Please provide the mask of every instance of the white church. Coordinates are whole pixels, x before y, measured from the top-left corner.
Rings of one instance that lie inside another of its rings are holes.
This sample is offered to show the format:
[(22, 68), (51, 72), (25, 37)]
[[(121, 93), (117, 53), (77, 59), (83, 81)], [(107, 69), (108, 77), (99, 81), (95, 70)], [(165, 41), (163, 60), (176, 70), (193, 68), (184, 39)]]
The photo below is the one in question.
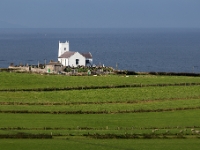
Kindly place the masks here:
[(59, 41), (58, 57), (58, 61), (64, 66), (69, 66), (73, 67), (82, 66), (92, 65), (92, 60), (93, 62), (92, 56), (90, 52), (86, 53), (82, 53), (71, 51), (69, 51), (69, 41), (67, 41), (64, 43), (63, 43)]

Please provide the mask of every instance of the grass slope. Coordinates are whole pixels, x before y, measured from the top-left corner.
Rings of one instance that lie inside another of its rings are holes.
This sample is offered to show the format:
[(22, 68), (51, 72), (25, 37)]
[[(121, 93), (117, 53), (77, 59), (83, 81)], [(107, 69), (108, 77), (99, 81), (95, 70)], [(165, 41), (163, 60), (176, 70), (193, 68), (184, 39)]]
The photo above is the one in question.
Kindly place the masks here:
[(33, 150), (43, 149), (53, 150), (57, 149), (62, 150), (70, 149), (71, 150), (78, 150), (76, 149), (83, 150), (93, 149), (112, 150), (147, 150), (145, 149), (152, 150), (159, 150), (163, 149), (174, 150), (184, 150), (199, 149), (199, 140), (193, 139), (189, 139), (185, 140), (185, 139), (162, 140), (158, 139), (148, 140), (143, 140), (139, 139), (133, 140), (126, 140), (120, 139), (122, 140), (115, 139), (107, 140), (89, 139), (91, 140), (86, 139), (82, 139), (76, 138), (75, 139), (63, 140), (57, 140), (59, 139), (51, 140), (21, 140), (16, 140), (4, 139), (0, 141), (0, 148), (3, 149), (28, 150), (26, 149)]
[(149, 84), (154, 83), (154, 84), (163, 83), (200, 83), (199, 78), (200, 77), (187, 77), (179, 76), (181, 77), (173, 76), (159, 76), (147, 75), (133, 76), (127, 77), (114, 75), (108, 76), (100, 76), (96, 77), (92, 76), (73, 76), (51, 75), (47, 75), (20, 73), (14, 73), (0, 72), (0, 82), (1, 84), (0, 89), (15, 89), (38, 88), (59, 87), (71, 87), (84, 86), (88, 86), (115, 85), (121, 85), (139, 83), (145, 84)]
[[(16, 92), (0, 91), (0, 138), (0, 149), (66, 149), (68, 146), (71, 149), (149, 149), (199, 149), (200, 125), (200, 120), (198, 119), (200, 112), (200, 89), (198, 85), (190, 87), (190, 83), (200, 83), (200, 77), (155, 76), (131, 76), (127, 77), (119, 76), (101, 76), (95, 77), (91, 76), (81, 77), (73, 76), (45, 75), (18, 73), (12, 73), (0, 72), (0, 89), (29, 89), (33, 88), (62, 87), (95, 86), (102, 86), (113, 85), (150, 84), (167, 83), (171, 84), (178, 83), (188, 83), (188, 86), (143, 87), (139, 87), (100, 89), (61, 91), (20, 91)], [(38, 135), (47, 135), (53, 139), (24, 139), (23, 135)], [(70, 114), (58, 113), (62, 111), (65, 112), (74, 111), (74, 114)], [(9, 139), (14, 135), (16, 139)], [(6, 135), (8, 139), (3, 139)], [(128, 137), (132, 139), (122, 139)], [(158, 111), (153, 113), (151, 110)]]

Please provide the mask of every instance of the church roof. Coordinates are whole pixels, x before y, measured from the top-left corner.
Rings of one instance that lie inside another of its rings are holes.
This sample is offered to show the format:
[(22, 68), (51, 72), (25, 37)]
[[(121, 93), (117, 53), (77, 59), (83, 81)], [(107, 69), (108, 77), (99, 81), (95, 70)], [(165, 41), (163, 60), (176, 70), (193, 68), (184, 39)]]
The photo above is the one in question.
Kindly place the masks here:
[(69, 51), (68, 51), (64, 53), (60, 56), (58, 57), (61, 58), (69, 58), (73, 55), (74, 55), (75, 52)]
[(86, 53), (80, 53), (86, 58), (92, 59), (92, 56), (90, 52)]
[[(68, 51), (64, 53), (60, 56), (58, 57), (61, 58), (69, 58), (77, 52), (69, 51)], [(86, 58), (92, 59), (92, 56), (90, 52), (86, 52), (88, 53), (79, 53)]]

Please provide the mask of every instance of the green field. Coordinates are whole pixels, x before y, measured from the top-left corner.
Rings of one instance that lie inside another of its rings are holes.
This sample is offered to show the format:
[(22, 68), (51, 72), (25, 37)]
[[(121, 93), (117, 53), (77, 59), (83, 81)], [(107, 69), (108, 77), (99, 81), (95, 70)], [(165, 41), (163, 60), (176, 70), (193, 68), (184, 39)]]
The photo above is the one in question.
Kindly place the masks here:
[(160, 139), (146, 140), (137, 139), (133, 140), (127, 139), (129, 140), (119, 139), (121, 140), (115, 139), (104, 140), (100, 139), (101, 140), (95, 139), (89, 139), (73, 138), (69, 138), (71, 139), (63, 140), (58, 139), (48, 140), (43, 140), (39, 139), (39, 140), (32, 139), (14, 140), (6, 139), (0, 140), (0, 147), (3, 149), (11, 149), (20, 150), (24, 149), (35, 150), (43, 149), (53, 150), (57, 149), (62, 150), (70, 149), (71, 150), (78, 150), (76, 149), (82, 150), (89, 149), (118, 150), (133, 150), (137, 149), (142, 150), (147, 150), (151, 149), (156, 150), (166, 149), (171, 150), (183, 150), (199, 149), (199, 140), (193, 139), (186, 139), (188, 140), (182, 139), (164, 140)]
[[(153, 149), (179, 149), (183, 150), (196, 149), (200, 148), (200, 121), (199, 117), (200, 111), (200, 77), (172, 76), (139, 75), (129, 76), (116, 75), (98, 76), (78, 76), (46, 75), (36, 74), (0, 72), (0, 149), (83, 149)], [(54, 88), (57, 90), (45, 90)], [(65, 90), (66, 87), (71, 88)], [(26, 89), (32, 89), (27, 91)]]
[(0, 75), (0, 82), (1, 84), (0, 89), (13, 89), (28, 88), (26, 89), (34, 88), (38, 88), (59, 87), (68, 87), (87, 86), (91, 86), (112, 85), (117, 85), (134, 84), (139, 83), (146, 84), (171, 83), (199, 83), (199, 77), (194, 77), (172, 76), (160, 76), (144, 75), (130, 76), (128, 77), (115, 75), (99, 76), (101, 77), (91, 76), (69, 76), (67, 77), (63, 75), (49, 75), (37, 74), (15, 73), (11, 73), (1, 72)]

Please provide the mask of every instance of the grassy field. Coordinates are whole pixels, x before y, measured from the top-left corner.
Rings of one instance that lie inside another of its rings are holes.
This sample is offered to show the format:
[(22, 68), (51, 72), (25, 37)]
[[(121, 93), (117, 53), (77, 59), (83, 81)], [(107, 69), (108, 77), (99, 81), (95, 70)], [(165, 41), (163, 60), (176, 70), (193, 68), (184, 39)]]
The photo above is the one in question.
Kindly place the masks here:
[(172, 150), (184, 150), (199, 149), (199, 140), (193, 139), (186, 139), (188, 140), (183, 139), (163, 140), (159, 139), (147, 140), (137, 139), (133, 140), (127, 139), (129, 140), (121, 139), (122, 140), (115, 139), (105, 140), (91, 139), (71, 138), (72, 139), (62, 140), (57, 139), (51, 140), (40, 140), (42, 139), (37, 140), (33, 139), (29, 140), (24, 139), (22, 140), (16, 140), (4, 139), (0, 141), (0, 147), (3, 149), (11, 149), (20, 150), (25, 149), (34, 150), (43, 149), (53, 150), (57, 149), (62, 150), (70, 149), (71, 150), (75, 150), (79, 149), (80, 150), (90, 149), (117, 150), (133, 150), (137, 149), (142, 150), (150, 149), (157, 150), (165, 149)]
[[(196, 149), (200, 148), (199, 142), (200, 134), (200, 122), (199, 118), (200, 110), (200, 77), (172, 76), (158, 76), (150, 75), (130, 76), (128, 77), (116, 75), (106, 76), (72, 76), (31, 74), (21, 73), (12, 73), (0, 72), (0, 149), (70, 149), (145, 149)], [(41, 88), (52, 88), (75, 87), (84, 87), (81, 89), (69, 90), (46, 91)], [(36, 89), (41, 87), (40, 91), (11, 91), (8, 89)], [(108, 88), (97, 88), (85, 89), (90, 86), (111, 86)], [(133, 85), (140, 84), (145, 86), (138, 87), (124, 86), (125, 85)], [(111, 87), (113, 86), (119, 86), (120, 88)], [(170, 84), (164, 86), (161, 84)]]
[(63, 75), (49, 75), (37, 74), (15, 73), (11, 73), (1, 72), (0, 75), (0, 82), (1, 84), (0, 89), (11, 89), (38, 88), (59, 87), (67, 87), (88, 86), (92, 86), (113, 85), (118, 85), (133, 84), (140, 83), (145, 84), (149, 84), (154, 83), (152, 84), (165, 83), (199, 83), (199, 77), (188, 77), (178, 76), (180, 77), (174, 76), (154, 76), (150, 75), (130, 76), (128, 77), (115, 75), (99, 76), (101, 77), (91, 76), (69, 76), (67, 77)]
[(57, 149), (62, 150), (70, 149), (71, 150), (75, 150), (79, 149), (80, 150), (90, 149), (117, 150), (136, 150), (134, 149), (145, 150), (149, 149), (158, 150), (164, 149), (173, 150), (184, 150), (199, 149), (199, 140), (193, 139), (186, 139), (188, 140), (183, 139), (163, 140), (159, 139), (147, 140), (137, 139), (133, 140), (127, 139), (129, 140), (122, 139), (120, 140), (116, 139), (104, 140), (92, 139), (70, 138), (72, 139), (62, 140), (57, 139), (51, 140), (40, 140), (42, 139), (37, 140), (33, 139), (29, 140), (25, 139), (21, 140), (16, 140), (4, 139), (0, 141), (0, 145), (1, 149), (11, 149), (20, 150), (24, 149), (35, 150), (43, 149), (53, 150)]

